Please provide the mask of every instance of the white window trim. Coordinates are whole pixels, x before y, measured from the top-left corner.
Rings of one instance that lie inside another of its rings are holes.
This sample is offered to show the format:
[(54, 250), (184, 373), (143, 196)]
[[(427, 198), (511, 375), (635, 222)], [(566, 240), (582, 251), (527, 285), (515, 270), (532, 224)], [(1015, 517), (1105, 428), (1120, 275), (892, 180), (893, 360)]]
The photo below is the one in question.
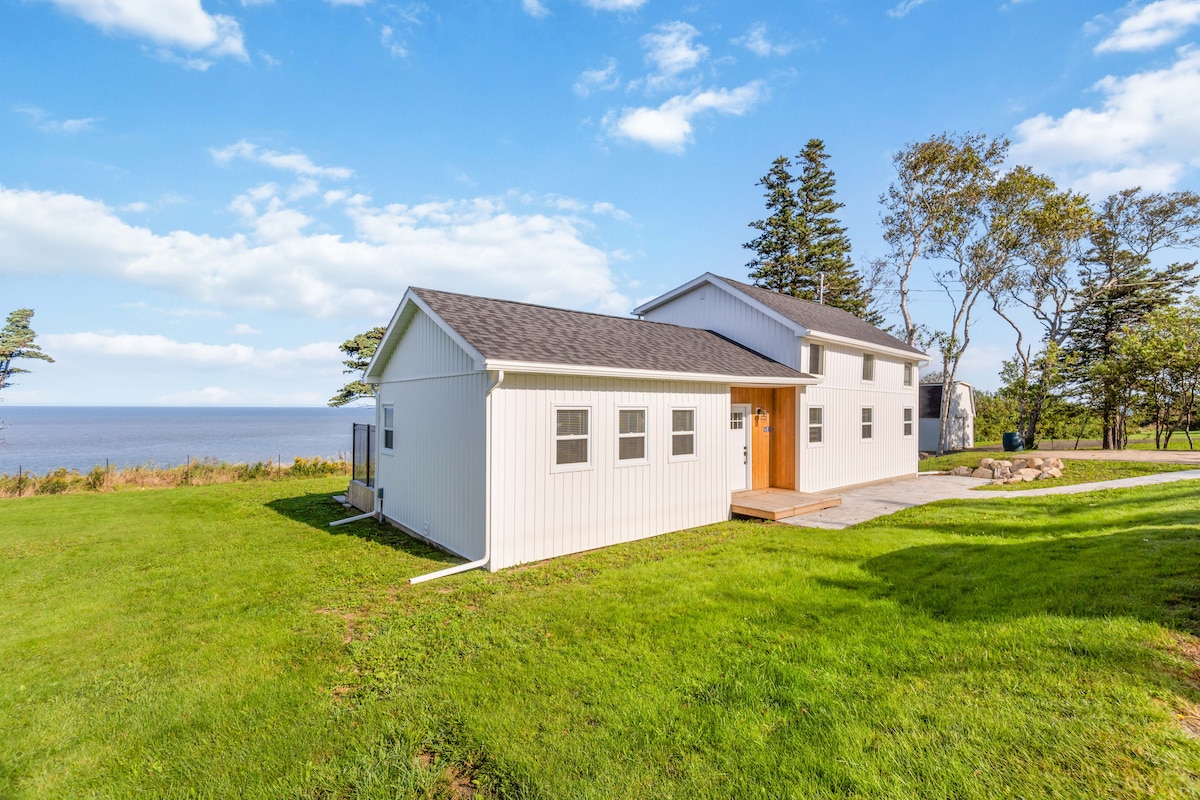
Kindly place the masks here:
[(914, 379), (915, 367), (912, 362), (904, 362), (904, 373), (903, 386), (906, 388), (912, 388), (914, 385)]
[[(877, 422), (875, 418), (873, 405), (866, 407), (861, 407), (859, 420), (860, 430), (860, 442), (872, 442), (875, 440), (874, 431)], [(870, 424), (871, 430), (871, 436), (865, 437), (861, 436), (862, 426)], [(862, 411), (865, 411), (869, 409), (871, 419), (869, 423), (862, 420)]]
[(874, 354), (870, 353), (863, 353), (861, 367), (862, 365), (862, 373), (866, 373), (866, 365), (869, 361), (871, 365), (871, 377), (869, 378), (862, 376), (862, 383), (875, 383), (876, 369), (878, 365)]
[[(649, 465), (650, 443), (650, 418), (648, 406), (617, 406), (615, 463), (618, 468), (640, 466)], [(620, 415), (621, 411), (642, 411), (644, 416), (644, 431), (639, 434), (620, 434)], [(624, 438), (634, 438), (640, 436), (644, 440), (644, 456), (640, 459), (620, 459), (620, 441)]]
[[(681, 462), (698, 460), (698, 411), (697, 407), (692, 406), (670, 407), (670, 420), (668, 424), (668, 450), (669, 462)], [(675, 431), (673, 425), (674, 411), (692, 411), (692, 428), (691, 432), (693, 448), (692, 454), (680, 455), (674, 455), (673, 439), (676, 434), (689, 433), (685, 431)]]
[[(592, 470), (595, 459), (594, 437), (595, 419), (594, 410), (591, 406), (574, 404), (554, 404), (552, 408), (550, 423), (550, 464), (552, 473), (562, 473)], [(582, 410), (587, 412), (588, 426), (588, 432), (585, 437), (573, 436), (560, 437), (557, 433), (557, 413), (561, 411), (575, 411)], [(557, 463), (557, 444), (560, 439), (574, 440), (572, 439), (586, 438), (589, 459), (585, 462), (561, 465)]]
[[(394, 404), (389, 403), (381, 406), (379, 433), (379, 452), (391, 455), (394, 453), (395, 437), (395, 409)], [(391, 427), (386, 426), (387, 413), (390, 409), (392, 412), (392, 423)], [(386, 445), (388, 431), (392, 433), (392, 446)]]
[[(916, 421), (915, 407), (904, 407), (902, 413), (902, 437), (906, 439), (911, 439), (915, 435)], [(909, 412), (911, 415), (910, 419), (905, 420), (903, 416), (904, 412)], [(909, 432), (904, 434), (904, 426), (909, 425)]]
[[(804, 445), (809, 448), (817, 448), (825, 446), (825, 440), (824, 433), (826, 425), (825, 426), (824, 406), (809, 406), (809, 413), (814, 409), (821, 411), (821, 424), (814, 426), (811, 422), (811, 417), (806, 414), (805, 421), (805, 429), (803, 441)], [(818, 427), (821, 431), (821, 441), (817, 442), (812, 442), (809, 437), (812, 427)]]

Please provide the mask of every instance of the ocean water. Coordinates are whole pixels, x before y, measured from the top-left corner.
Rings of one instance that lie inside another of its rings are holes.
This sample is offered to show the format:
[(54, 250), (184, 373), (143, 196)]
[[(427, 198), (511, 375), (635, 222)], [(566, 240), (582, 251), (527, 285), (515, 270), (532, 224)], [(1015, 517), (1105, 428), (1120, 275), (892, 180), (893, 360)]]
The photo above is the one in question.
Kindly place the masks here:
[(373, 423), (374, 408), (287, 408), (20, 406), (0, 404), (0, 473), (15, 474), (19, 469), (40, 474), (61, 467), (85, 471), (107, 462), (116, 467), (143, 465), (176, 466), (190, 459), (212, 458), (233, 463), (250, 463), (281, 458), (285, 464), (297, 457), (336, 457), (351, 452), (353, 422)]

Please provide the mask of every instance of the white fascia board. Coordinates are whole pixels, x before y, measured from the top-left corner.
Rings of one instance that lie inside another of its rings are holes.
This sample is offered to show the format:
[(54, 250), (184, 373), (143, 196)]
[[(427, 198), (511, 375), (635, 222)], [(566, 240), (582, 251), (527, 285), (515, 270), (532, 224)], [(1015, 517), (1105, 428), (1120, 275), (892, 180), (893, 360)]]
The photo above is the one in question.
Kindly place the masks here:
[(730, 384), (749, 386), (801, 386), (818, 384), (821, 379), (815, 376), (791, 378), (787, 377), (731, 375), (700, 373), (670, 372), (644, 369), (558, 364), (488, 359), (484, 363), (483, 369), (519, 373), (668, 381), (687, 381)]
[(708, 278), (713, 277), (710, 272), (704, 274), (666, 293), (647, 302), (636, 308), (631, 312), (634, 316), (641, 317), (648, 311), (661, 305), (683, 294), (702, 283), (706, 282)]
[(806, 338), (814, 341), (835, 344), (846, 345), (869, 352), (895, 356), (907, 361), (915, 361), (919, 364), (925, 364), (930, 361), (930, 357), (923, 353), (917, 353), (875, 344), (852, 338), (829, 334), (817, 331), (811, 331)]
[(484, 357), (455, 330), (430, 308), (410, 287), (405, 293), (392, 318), (375, 354), (364, 373), (364, 381), (378, 386), (384, 364), (395, 347), (397, 337), (401, 336), (414, 313), (409, 309), (420, 309), (462, 349), (471, 357), (477, 369), (483, 370)]

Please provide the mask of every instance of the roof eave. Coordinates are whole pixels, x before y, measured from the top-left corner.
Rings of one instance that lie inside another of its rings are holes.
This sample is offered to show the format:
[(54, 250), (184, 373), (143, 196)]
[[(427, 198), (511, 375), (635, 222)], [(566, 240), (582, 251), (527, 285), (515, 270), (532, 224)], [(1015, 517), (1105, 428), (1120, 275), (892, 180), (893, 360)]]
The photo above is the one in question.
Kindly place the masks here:
[(592, 365), (580, 365), (493, 359), (485, 359), (484, 369), (520, 373), (645, 380), (683, 381), (729, 384), (748, 386), (798, 386), (815, 385), (821, 381), (820, 377), (798, 373), (794, 376), (743, 375), (667, 371)]

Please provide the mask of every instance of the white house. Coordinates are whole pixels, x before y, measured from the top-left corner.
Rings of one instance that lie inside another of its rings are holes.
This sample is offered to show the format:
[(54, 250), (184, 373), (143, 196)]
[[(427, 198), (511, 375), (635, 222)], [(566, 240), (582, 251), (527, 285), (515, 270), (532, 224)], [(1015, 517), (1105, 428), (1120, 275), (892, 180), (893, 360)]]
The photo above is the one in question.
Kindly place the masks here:
[[(973, 426), (975, 414), (973, 387), (968, 383), (957, 381), (952, 384), (951, 396), (947, 414), (949, 419), (945, 449), (949, 452), (974, 448), (974, 433)], [(920, 385), (919, 426), (919, 448), (926, 452), (937, 452), (941, 428), (942, 383)]]
[(916, 375), (925, 355), (847, 313), (707, 274), (636, 309), (637, 320), (415, 288), (405, 294), (364, 377), (377, 388), (376, 515), (471, 561), (451, 571), (482, 566), (492, 570), (729, 519), (752, 490), (779, 489), (789, 496), (916, 474)]

